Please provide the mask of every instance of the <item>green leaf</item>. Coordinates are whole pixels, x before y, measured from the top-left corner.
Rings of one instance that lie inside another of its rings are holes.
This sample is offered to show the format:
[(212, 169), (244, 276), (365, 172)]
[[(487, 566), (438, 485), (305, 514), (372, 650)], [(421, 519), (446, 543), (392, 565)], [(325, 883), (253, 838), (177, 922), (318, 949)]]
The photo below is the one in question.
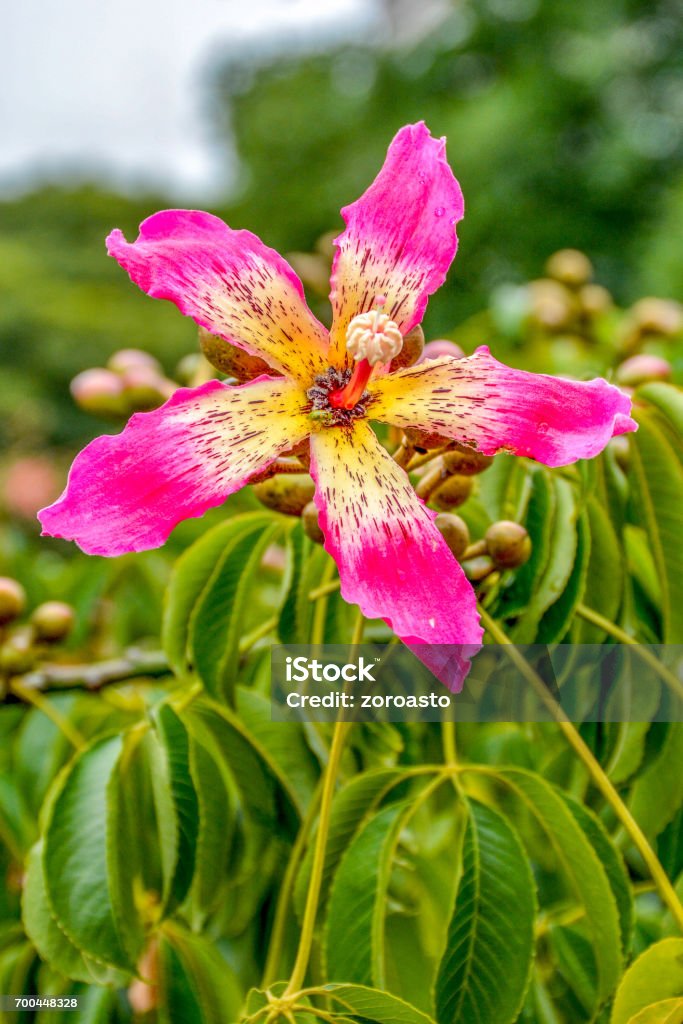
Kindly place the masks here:
[(159, 1019), (164, 1024), (222, 1024), (238, 1020), (242, 997), (232, 970), (211, 942), (186, 930), (179, 925), (167, 922), (159, 937), (159, 986), (160, 994)]
[(633, 892), (622, 857), (610, 838), (602, 823), (592, 811), (567, 794), (562, 792), (563, 798), (594, 849), (604, 869), (616, 903), (619, 917), (622, 950), (625, 958), (630, 949), (634, 925), (634, 915)]
[(537, 643), (551, 644), (562, 642), (571, 626), (577, 607), (583, 600), (585, 591), (591, 547), (591, 538), (588, 517), (584, 509), (577, 521), (577, 542), (575, 559), (571, 574), (561, 595), (548, 609), (541, 619), (535, 641)]
[(271, 525), (255, 534), (253, 530), (243, 533), (231, 543), (220, 559), (213, 574), (197, 602), (190, 626), (190, 648), (194, 667), (209, 693), (215, 698), (232, 699), (237, 679), (240, 640), (243, 634), (246, 609), (254, 594), (254, 579), (266, 549), (281, 531), (282, 523), (271, 521)]
[(639, 400), (643, 399), (656, 407), (659, 413), (665, 417), (679, 436), (683, 437), (683, 390), (673, 385), (660, 382), (651, 382), (639, 387), (637, 395)]
[[(586, 506), (590, 536), (590, 557), (586, 574), (583, 601), (588, 607), (599, 610), (601, 614), (610, 620), (616, 622), (623, 598), (624, 576), (624, 556), (609, 514), (596, 498), (589, 495)], [(577, 619), (574, 624), (571, 642), (587, 644), (602, 642), (605, 638), (605, 632), (590, 623)]]
[(327, 994), (332, 1001), (344, 1008), (346, 1016), (364, 1021), (375, 1021), (379, 1024), (435, 1024), (430, 1017), (401, 999), (387, 992), (356, 984), (327, 984), (320, 990)]
[(549, 560), (554, 517), (557, 501), (550, 474), (538, 468), (532, 475), (531, 492), (525, 525), (531, 539), (532, 547), (530, 559), (515, 573), (510, 585), (503, 591), (501, 610), (501, 615), (505, 618), (519, 614), (528, 604), (530, 597), (540, 580)]
[(596, 957), (598, 973), (597, 996), (599, 1002), (603, 1002), (614, 990), (621, 974), (622, 962), (621, 928), (617, 905), (607, 873), (594, 848), (566, 801), (562, 792), (538, 776), (522, 769), (502, 769), (495, 774), (511, 787), (525, 803), (538, 820), (550, 840), (557, 859), (585, 911), (585, 920), (590, 932)]
[(194, 906), (202, 912), (208, 913), (215, 908), (222, 897), (222, 885), (235, 832), (235, 807), (214, 756), (191, 735), (190, 740), (190, 771), (197, 797), (199, 813), (195, 864), (191, 893)]
[(519, 1013), (529, 981), (534, 951), (535, 886), (528, 861), (517, 835), (501, 816), (484, 805), (472, 800), (464, 839), (462, 871), (444, 953), (436, 979), (436, 1018), (442, 1024), (467, 1024), (475, 1020), (481, 1024), (511, 1024)]
[(651, 839), (657, 836), (675, 816), (678, 810), (683, 804), (683, 773), (681, 769), (681, 758), (683, 754), (683, 723), (673, 721), (668, 727), (664, 741), (658, 755), (639, 776), (632, 787), (629, 804), (631, 811), (646, 835)]
[(639, 424), (638, 432), (631, 434), (631, 479), (634, 496), (646, 529), (662, 589), (663, 605), (663, 640), (667, 643), (683, 643), (683, 547), (680, 543), (680, 511), (683, 506), (683, 471), (674, 449), (668, 438), (658, 425), (653, 414), (640, 409), (635, 413)]
[(176, 563), (165, 595), (162, 631), (162, 645), (175, 674), (182, 675), (187, 671), (187, 657), (191, 624), (196, 608), (222, 560), (240, 539), (262, 530), (272, 521), (272, 516), (264, 512), (254, 512), (232, 518), (210, 530), (183, 553)]
[(683, 997), (683, 938), (667, 938), (649, 947), (627, 970), (616, 993), (610, 1024), (629, 1024), (634, 1016), (654, 1002), (667, 999)]
[(125, 976), (116, 971), (98, 964), (75, 946), (58, 925), (50, 909), (47, 896), (43, 864), (43, 844), (41, 840), (30, 851), (26, 864), (26, 874), (22, 897), (22, 916), (26, 932), (42, 959), (66, 977), (91, 984), (95, 982), (101, 984), (122, 984)]
[(595, 955), (591, 943), (584, 935), (574, 928), (556, 925), (549, 930), (549, 940), (557, 973), (563, 978), (587, 1015), (592, 1018), (597, 999), (596, 990), (597, 975)]
[(369, 819), (353, 840), (341, 860), (331, 888), (324, 938), (327, 972), (330, 977), (363, 985), (381, 982), (383, 971), (384, 917), (386, 910), (386, 893), (390, 875), (392, 855), (404, 815), (411, 809), (411, 803), (406, 801), (384, 808)]
[(119, 841), (116, 826), (109, 813), (112, 789), (117, 785), (116, 769), (124, 748), (124, 738), (120, 735), (101, 739), (77, 755), (67, 772), (58, 781), (56, 794), (51, 801), (50, 812), (45, 831), (44, 863), (45, 879), (49, 903), (59, 925), (75, 945), (92, 957), (112, 966), (127, 970), (133, 970), (143, 940), (142, 928), (137, 919), (127, 916), (120, 903), (122, 891), (118, 885), (112, 887), (112, 845)]
[(164, 878), (163, 912), (167, 913), (182, 902), (188, 891), (193, 878), (199, 820), (198, 800), (190, 770), (189, 740), (186, 728), (174, 710), (167, 704), (163, 704), (155, 710), (154, 717), (161, 750), (163, 757), (152, 779), (158, 821), (167, 832)]
[(683, 999), (674, 998), (659, 1001), (648, 1006), (631, 1018), (628, 1024), (683, 1024)]
[[(320, 893), (320, 907), (325, 907), (331, 881), (341, 858), (364, 818), (369, 815), (379, 798), (393, 786), (398, 785), (406, 776), (405, 770), (397, 768), (388, 768), (364, 772), (350, 780), (336, 795), (332, 804)], [(294, 897), (294, 903), (298, 916), (302, 916), (309, 884), (313, 857), (313, 845), (310, 844), (298, 874)]]
[(497, 456), (493, 463), (479, 481), (479, 497), (491, 521), (506, 519), (521, 521), (529, 496), (530, 488), (529, 479), (524, 466), (520, 459), (514, 456), (501, 454)]
[(284, 644), (304, 644), (309, 643), (315, 603), (309, 599), (309, 592), (319, 585), (330, 557), (320, 545), (316, 545), (304, 534), (301, 524), (297, 524), (289, 533), (288, 539), (290, 550), (290, 579), (287, 594), (281, 610), (278, 628), (279, 641)]

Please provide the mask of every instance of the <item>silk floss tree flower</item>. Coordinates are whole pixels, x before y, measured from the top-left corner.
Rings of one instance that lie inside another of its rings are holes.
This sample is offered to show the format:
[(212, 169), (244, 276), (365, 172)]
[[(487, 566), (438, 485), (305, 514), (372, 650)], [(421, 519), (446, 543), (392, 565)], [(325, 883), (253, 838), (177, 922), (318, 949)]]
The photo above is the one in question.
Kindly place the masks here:
[(214, 380), (193, 389), (179, 389), (160, 409), (134, 415), (120, 435), (97, 437), (75, 459), (64, 495), (39, 514), (45, 534), (74, 540), (88, 553), (111, 556), (160, 546), (180, 520), (204, 514), (309, 437), (320, 527), (339, 570), (342, 596), (370, 618), (381, 618), (409, 645), (478, 645), (482, 637), (474, 591), (434, 523), (435, 514), (418, 499), (406, 473), (376, 438), (371, 421), (436, 433), (490, 456), (503, 450), (556, 467), (597, 455), (614, 435), (634, 430), (629, 397), (603, 380), (579, 382), (509, 369), (480, 347), (471, 358), (443, 357), (392, 370), (407, 333), (422, 321), (429, 296), (443, 283), (458, 246), (455, 226), (465, 212), (461, 190), (445, 158), (445, 140), (435, 140), (421, 123), (402, 128), (393, 140), (379, 176), (359, 200), (342, 210), (346, 229), (338, 236), (331, 280), (332, 325), (329, 333), (306, 307), (302, 283), (285, 260), (247, 230), (234, 230), (209, 213), (180, 210), (161, 211), (145, 221), (132, 244), (116, 229), (107, 239), (108, 251), (147, 295), (169, 300), (209, 332), (263, 360), (279, 375), (263, 375), (239, 387)]

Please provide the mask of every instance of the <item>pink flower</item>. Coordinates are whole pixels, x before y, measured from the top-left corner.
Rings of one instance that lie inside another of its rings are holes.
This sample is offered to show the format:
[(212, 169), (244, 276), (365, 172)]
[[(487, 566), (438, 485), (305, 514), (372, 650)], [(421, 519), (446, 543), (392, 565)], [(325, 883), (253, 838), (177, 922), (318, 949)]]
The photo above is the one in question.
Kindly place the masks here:
[(400, 349), (403, 336), (422, 320), (428, 297), (442, 284), (458, 247), (455, 226), (465, 212), (461, 190), (446, 161), (444, 140), (436, 141), (422, 122), (399, 130), (377, 179), (359, 200), (342, 210), (346, 228), (338, 238), (331, 283), (333, 322), (329, 334), (306, 307), (301, 283), (287, 262), (247, 230), (234, 231), (209, 213), (165, 210), (143, 222), (137, 241), (129, 244), (118, 229), (108, 237), (108, 250), (151, 297), (167, 299), (209, 331), (261, 358), (283, 376), (262, 376), (240, 387), (212, 381), (196, 389), (179, 389), (162, 408), (133, 416), (121, 435), (98, 437), (75, 459), (64, 495), (39, 514), (45, 534), (75, 540), (86, 552), (110, 556), (160, 546), (177, 523), (219, 504), (277, 458), (310, 436), (316, 502), (327, 548), (339, 567), (342, 595), (370, 618), (381, 618), (409, 644), (478, 645), (482, 635), (473, 591), (434, 523), (435, 514), (417, 498), (407, 476), (378, 441), (370, 420), (439, 433), (490, 455), (503, 449), (556, 467), (599, 454), (612, 436), (635, 429), (628, 397), (601, 379), (582, 383), (509, 369), (481, 348), (470, 359), (444, 356), (391, 372), (390, 361)]

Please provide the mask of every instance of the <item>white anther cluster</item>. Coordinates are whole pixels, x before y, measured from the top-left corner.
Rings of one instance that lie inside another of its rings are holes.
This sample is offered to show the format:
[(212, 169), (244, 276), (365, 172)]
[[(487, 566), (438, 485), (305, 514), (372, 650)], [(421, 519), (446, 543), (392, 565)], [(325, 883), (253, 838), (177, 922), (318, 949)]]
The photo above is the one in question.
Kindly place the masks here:
[(375, 310), (355, 316), (348, 325), (346, 335), (346, 347), (357, 362), (366, 359), (371, 366), (388, 363), (402, 350), (403, 338), (397, 325), (384, 313)]

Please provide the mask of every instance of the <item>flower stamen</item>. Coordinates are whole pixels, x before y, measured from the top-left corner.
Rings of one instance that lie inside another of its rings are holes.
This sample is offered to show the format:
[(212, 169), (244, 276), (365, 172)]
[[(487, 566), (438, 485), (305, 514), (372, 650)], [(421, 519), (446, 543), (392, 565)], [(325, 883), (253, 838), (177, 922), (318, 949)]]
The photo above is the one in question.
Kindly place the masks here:
[(329, 402), (335, 408), (352, 409), (363, 394), (375, 366), (389, 363), (403, 348), (403, 337), (397, 325), (381, 310), (386, 302), (385, 296), (381, 295), (375, 299), (373, 310), (356, 315), (348, 325), (346, 333), (346, 348), (353, 356), (356, 363), (353, 374), (344, 389), (329, 395)]

